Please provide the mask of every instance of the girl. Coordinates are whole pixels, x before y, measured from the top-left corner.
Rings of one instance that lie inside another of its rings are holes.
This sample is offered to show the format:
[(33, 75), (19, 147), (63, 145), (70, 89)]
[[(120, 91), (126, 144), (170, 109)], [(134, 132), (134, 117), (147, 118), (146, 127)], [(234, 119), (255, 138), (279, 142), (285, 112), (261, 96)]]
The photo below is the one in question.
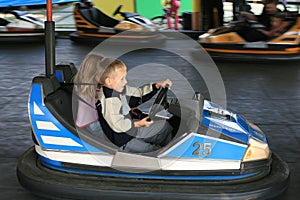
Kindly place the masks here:
[(163, 3), (163, 5), (167, 10), (166, 16), (167, 20), (168, 28), (171, 29), (172, 29), (171, 18), (174, 14), (174, 18), (175, 22), (174, 21), (175, 26), (175, 30), (179, 30), (179, 16), (178, 14), (180, 6), (180, 0), (165, 0)]
[(101, 64), (102, 56), (94, 54), (88, 54), (84, 59), (80, 66), (78, 71), (74, 78), (74, 87), (76, 94), (78, 100), (77, 113), (75, 121), (76, 126), (80, 128), (87, 128), (91, 132), (96, 135), (100, 135), (101, 129), (100, 124), (98, 120), (98, 115), (95, 104), (97, 100), (98, 96), (97, 97), (98, 83), (100, 82), (100, 78), (104, 70)]

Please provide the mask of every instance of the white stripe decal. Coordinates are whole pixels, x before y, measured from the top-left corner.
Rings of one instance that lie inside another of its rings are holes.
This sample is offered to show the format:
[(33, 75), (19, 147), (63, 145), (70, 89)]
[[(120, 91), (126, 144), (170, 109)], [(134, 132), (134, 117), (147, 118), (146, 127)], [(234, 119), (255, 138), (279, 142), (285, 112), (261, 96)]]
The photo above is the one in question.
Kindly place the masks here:
[(37, 128), (42, 130), (46, 130), (59, 131), (59, 130), (52, 122), (42, 121), (36, 121)]
[(20, 33), (8, 32), (7, 34), (3, 33), (1, 33), (2, 38), (3, 36), (10, 37), (17, 37), (15, 36), (22, 37), (20, 36), (26, 37), (41, 36), (45, 35), (43, 34), (45, 33)]
[(243, 133), (246, 133), (245, 130), (243, 130), (240, 126), (239, 127), (236, 123), (223, 120), (212, 118), (208, 118), (212, 121), (213, 121), (222, 126), (223, 125), (225, 125), (225, 127), (221, 127), (225, 129), (226, 129), (226, 126), (233, 129), (234, 129)]
[(162, 170), (183, 170), (181, 169), (188, 170), (221, 170), (236, 169), (240, 169), (240, 165), (242, 163), (238, 160), (232, 160), (228, 161), (223, 160), (219, 160), (203, 159), (204, 160), (196, 159), (183, 159), (161, 158), (160, 163), (161, 161), (161, 166)]
[(71, 152), (63, 151), (54, 151), (42, 150), (40, 146), (36, 145), (35, 148), (38, 154), (50, 159), (53, 160), (64, 162), (72, 163), (89, 165), (100, 166), (104, 166), (111, 167), (111, 164), (113, 159), (113, 155), (104, 153), (105, 154), (99, 153), (101, 154), (85, 153), (74, 152), (70, 151)]
[(41, 110), (36, 103), (35, 101), (34, 104), (33, 110), (35, 115), (44, 115), (44, 114)]
[(57, 145), (70, 146), (74, 146), (81, 147), (83, 146), (70, 138), (60, 137), (53, 136), (49, 136), (41, 135), (41, 137), (44, 143), (47, 144)]
[[(233, 160), (229, 161), (225, 160), (213, 160), (207, 159), (203, 160), (195, 159), (179, 159), (167, 158), (163, 158), (159, 160), (161, 170), (187, 170), (185, 171), (194, 170), (225, 170), (240, 169), (241, 162), (238, 160)], [(52, 151), (42, 150), (40, 147), (36, 145), (35, 148), (38, 154), (39, 154), (50, 159), (65, 162), (80, 164), (92, 165), (97, 166), (106, 166), (111, 167), (114, 156), (110, 154), (83, 153), (74, 152), (58, 151)]]

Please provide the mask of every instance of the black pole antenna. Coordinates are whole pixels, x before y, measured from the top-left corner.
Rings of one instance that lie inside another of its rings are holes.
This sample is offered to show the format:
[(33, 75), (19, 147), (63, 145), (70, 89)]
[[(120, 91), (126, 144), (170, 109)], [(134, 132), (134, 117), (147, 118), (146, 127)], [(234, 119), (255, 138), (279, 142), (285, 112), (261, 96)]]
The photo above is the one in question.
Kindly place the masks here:
[(44, 24), (45, 24), (45, 58), (46, 66), (45, 73), (46, 71), (46, 76), (49, 76), (54, 74), (55, 58), (55, 23), (52, 19), (52, 0), (46, 0), (47, 10), (47, 19)]

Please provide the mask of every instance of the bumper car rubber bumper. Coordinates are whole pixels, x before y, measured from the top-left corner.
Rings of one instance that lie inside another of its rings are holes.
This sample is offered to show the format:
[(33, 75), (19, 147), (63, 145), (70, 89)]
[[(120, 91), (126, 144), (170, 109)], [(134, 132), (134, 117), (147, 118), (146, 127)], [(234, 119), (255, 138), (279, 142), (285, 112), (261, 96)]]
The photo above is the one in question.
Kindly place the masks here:
[(18, 163), (17, 170), (18, 179), (22, 186), (36, 195), (52, 199), (108, 199), (164, 199), (265, 199), (272, 198), (279, 195), (284, 192), (288, 185), (290, 172), (287, 164), (283, 161), (275, 154), (272, 155), (272, 164), (270, 173), (266, 176), (259, 180), (251, 182), (229, 184), (222, 181), (209, 185), (204, 184), (199, 181), (190, 181), (138, 179), (122, 177), (105, 177), (97, 175), (92, 175), (69, 173), (50, 169), (44, 166), (40, 163), (37, 155), (33, 147), (25, 152), (20, 158)]

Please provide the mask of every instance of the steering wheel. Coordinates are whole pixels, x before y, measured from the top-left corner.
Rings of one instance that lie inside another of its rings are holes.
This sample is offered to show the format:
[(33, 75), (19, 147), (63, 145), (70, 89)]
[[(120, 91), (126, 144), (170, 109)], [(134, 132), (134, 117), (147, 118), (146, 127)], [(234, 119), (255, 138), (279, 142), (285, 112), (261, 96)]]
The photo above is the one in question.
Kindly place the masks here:
[(120, 13), (120, 11), (123, 5), (119, 5), (119, 7), (114, 11), (113, 16), (114, 16)]
[(166, 109), (164, 103), (165, 101), (166, 103), (168, 88), (169, 90), (169, 86), (167, 83), (165, 87), (161, 89), (154, 102), (150, 110), (148, 115), (150, 120), (149, 121), (154, 118), (156, 114), (162, 110), (161, 108), (164, 107), (162, 108)]

